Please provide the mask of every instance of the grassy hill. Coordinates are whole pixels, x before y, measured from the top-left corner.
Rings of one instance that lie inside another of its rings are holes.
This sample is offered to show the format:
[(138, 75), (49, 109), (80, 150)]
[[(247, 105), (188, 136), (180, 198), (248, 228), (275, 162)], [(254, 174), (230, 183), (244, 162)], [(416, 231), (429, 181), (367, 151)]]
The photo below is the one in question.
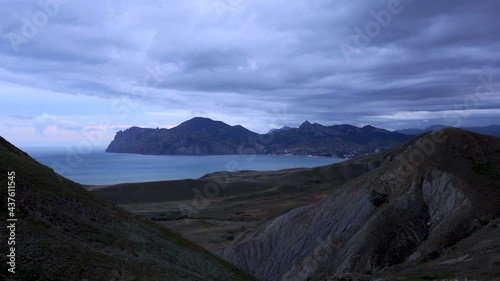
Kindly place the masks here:
[(16, 224), (16, 275), (7, 272), (7, 233), (4, 229), (1, 233), (1, 267), (0, 279), (5, 280), (76, 280), (253, 280), (253, 278), (200, 247), (149, 221), (137, 217), (113, 205), (85, 190), (82, 186), (59, 176), (49, 168), (40, 164), (5, 140), (0, 137), (0, 181), (2, 186), (0, 193), (2, 200), (1, 217), (4, 222), (7, 218), (7, 173), (15, 170), (16, 202), (15, 216), (18, 220)]

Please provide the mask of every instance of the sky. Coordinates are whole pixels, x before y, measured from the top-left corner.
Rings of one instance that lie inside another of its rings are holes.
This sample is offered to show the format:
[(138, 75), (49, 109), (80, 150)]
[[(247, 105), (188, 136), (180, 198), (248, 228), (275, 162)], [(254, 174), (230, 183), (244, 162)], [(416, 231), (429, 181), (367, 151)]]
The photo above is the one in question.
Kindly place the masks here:
[(231, 125), (239, 124), (260, 133), (284, 126), (296, 127), (306, 120), (327, 125), (346, 123), (361, 126), (369, 124), (387, 129), (420, 128), (435, 124), (455, 126), (482, 126), (500, 123), (500, 17), (500, 0), (469, 1), (463, 0), (418, 1), (404, 0), (330, 0), (173, 0), (169, 1), (59, 0), (4, 0), (0, 14), (0, 135), (18, 146), (51, 146), (76, 145), (84, 140), (103, 146), (109, 143), (117, 131), (133, 126), (170, 128), (197, 115), (223, 121)]

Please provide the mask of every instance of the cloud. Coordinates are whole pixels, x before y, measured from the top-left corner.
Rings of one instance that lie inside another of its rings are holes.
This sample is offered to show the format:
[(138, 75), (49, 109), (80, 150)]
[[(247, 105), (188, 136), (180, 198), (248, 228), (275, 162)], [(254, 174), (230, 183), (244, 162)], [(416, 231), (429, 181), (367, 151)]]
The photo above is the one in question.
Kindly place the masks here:
[[(400, 12), (390, 14), (390, 20), (377, 18), (396, 0), (348, 1), (313, 0), (309, 1), (246, 1), (204, 0), (159, 2), (155, 1), (64, 1), (43, 26), (38, 27), (33, 37), (13, 49), (12, 34), (23, 36), (23, 31), (46, 6), (25, 0), (9, 0), (1, 11), (0, 40), (0, 91), (6, 94), (12, 89), (4, 85), (15, 85), (67, 95), (82, 95), (103, 101), (126, 96), (139, 103), (151, 106), (161, 106), (167, 113), (147, 115), (152, 119), (142, 123), (170, 124), (199, 115), (222, 119), (231, 124), (244, 123), (258, 131), (266, 131), (272, 126), (299, 124), (306, 119), (327, 124), (339, 123), (372, 124), (383, 127), (400, 128), (432, 122), (446, 123), (445, 113), (461, 105), (490, 77), (487, 87), (490, 94), (467, 109), (470, 114), (463, 120), (468, 125), (480, 125), (497, 122), (497, 114), (482, 114), (487, 110), (499, 110), (500, 60), (496, 51), (500, 48), (500, 23), (496, 12), (500, 10), (500, 2), (495, 0), (476, 1), (452, 0), (418, 2), (405, 0), (399, 1)], [(71, 130), (84, 124), (61, 117), (58, 109), (34, 113), (40, 128), (52, 125)], [(357, 47), (347, 60), (342, 43)], [(359, 36), (368, 36), (369, 43), (356, 46)], [(229, 9), (218, 12), (213, 5), (221, 2)], [(378, 31), (371, 37), (369, 28), (378, 25)], [(30, 112), (10, 115), (29, 116)], [(46, 102), (57, 104), (54, 97)], [(57, 0), (47, 0), (40, 3), (53, 3)], [(283, 112), (277, 120), (275, 112)], [(51, 115), (40, 117), (43, 112)]]
[(73, 130), (69, 130), (61, 128), (55, 125), (50, 125), (46, 127), (40, 133), (38, 128), (27, 126), (17, 126), (5, 127), (0, 125), (0, 135), (10, 141), (15, 141), (15, 144), (24, 147), (44, 146), (71, 145), (83, 139), (79, 133)]
[(55, 127), (68, 130), (77, 130), (82, 129), (80, 125), (73, 121), (61, 119), (55, 116), (53, 116), (45, 113), (41, 115), (33, 117), (33, 123), (36, 125), (37, 131), (44, 132), (45, 134), (45, 130), (49, 127)]

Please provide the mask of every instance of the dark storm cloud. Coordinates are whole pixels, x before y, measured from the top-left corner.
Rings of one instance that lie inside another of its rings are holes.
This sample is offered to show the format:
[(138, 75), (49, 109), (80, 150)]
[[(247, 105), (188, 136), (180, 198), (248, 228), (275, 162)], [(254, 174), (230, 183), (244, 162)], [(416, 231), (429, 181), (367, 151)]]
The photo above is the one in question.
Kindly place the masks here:
[[(279, 111), (282, 119), (289, 123), (299, 124), (306, 119), (329, 124), (336, 123), (372, 124), (394, 128), (447, 122), (443, 117), (449, 110), (469, 110), (466, 125), (484, 125), (479, 123), (496, 123), (500, 114), (500, 100), (498, 91), (500, 76), (500, 60), (496, 51), (500, 46), (500, 23), (497, 14), (500, 9), (500, 2), (495, 0), (475, 1), (411, 1), (407, 0), (345, 1), (314, 0), (310, 1), (242, 1), (222, 14), (214, 9), (214, 5), (223, 0), (173, 1), (162, 3), (155, 1), (64, 1), (52, 15), (48, 12), (47, 23), (37, 29), (32, 38), (26, 39), (23, 33), (27, 21), (33, 23), (35, 15), (48, 7), (29, 1), (6, 1), (2, 10), (0, 57), (4, 63), (0, 65), (5, 81), (71, 93), (98, 95), (109, 98), (134, 95), (134, 87), (143, 86), (149, 91), (141, 100), (153, 104), (161, 104), (168, 108), (190, 108), (194, 112), (225, 111), (228, 115), (253, 116), (273, 116), (273, 111)], [(465, 103), (483, 83), (481, 77), (490, 77), (489, 95), (469, 104)], [(149, 69), (156, 69), (152, 82), (142, 85)], [(28, 42), (18, 43), (13, 36), (22, 36)], [(40, 3), (56, 3), (56, 0), (47, 0)]]

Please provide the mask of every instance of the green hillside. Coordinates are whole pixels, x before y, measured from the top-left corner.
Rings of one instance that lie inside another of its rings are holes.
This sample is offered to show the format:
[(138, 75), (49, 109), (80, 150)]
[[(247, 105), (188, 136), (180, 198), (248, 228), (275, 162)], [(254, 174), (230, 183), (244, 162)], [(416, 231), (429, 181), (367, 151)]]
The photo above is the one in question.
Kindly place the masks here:
[(251, 277), (198, 246), (149, 221), (141, 219), (108, 203), (87, 191), (78, 184), (61, 177), (48, 168), (40, 164), (2, 138), (0, 138), (0, 162), (1, 194), (3, 205), (1, 213), (3, 222), (7, 220), (8, 171), (15, 171), (15, 215), (17, 219), (15, 231), (15, 259), (16, 265), (14, 274), (7, 272), (7, 236), (11, 234), (4, 230), (1, 234), (1, 265), (0, 279), (27, 280), (253, 280)]

